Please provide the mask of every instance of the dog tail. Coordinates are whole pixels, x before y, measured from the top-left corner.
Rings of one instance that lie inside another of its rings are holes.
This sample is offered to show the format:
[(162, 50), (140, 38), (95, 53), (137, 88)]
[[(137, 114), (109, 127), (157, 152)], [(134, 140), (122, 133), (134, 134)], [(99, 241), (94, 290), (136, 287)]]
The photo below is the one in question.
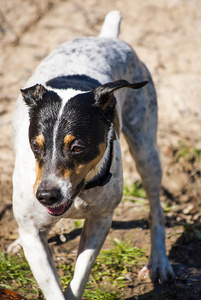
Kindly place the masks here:
[(106, 15), (99, 37), (104, 38), (118, 38), (120, 29), (121, 17), (121, 15), (119, 11), (111, 11)]

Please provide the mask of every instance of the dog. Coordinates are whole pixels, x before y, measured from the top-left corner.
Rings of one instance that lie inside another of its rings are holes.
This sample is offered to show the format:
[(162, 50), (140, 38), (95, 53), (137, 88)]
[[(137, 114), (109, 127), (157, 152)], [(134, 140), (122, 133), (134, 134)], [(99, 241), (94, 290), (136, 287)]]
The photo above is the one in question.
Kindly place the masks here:
[[(156, 139), (157, 127), (157, 102), (155, 89), (150, 73), (129, 45), (118, 39), (121, 16), (118, 11), (112, 11), (106, 17), (99, 36), (74, 39), (63, 44), (43, 61), (29, 80), (18, 99), (13, 118), (13, 130), (15, 157), (15, 165), (13, 177), (13, 205), (14, 215), (18, 223), (20, 238), (10, 247), (10, 251), (15, 251), (17, 244), (21, 244), (34, 276), (47, 300), (81, 299), (92, 267), (110, 229), (114, 210), (121, 201), (123, 192), (122, 160), (119, 141), (120, 133), (124, 134), (140, 175), (150, 203), (151, 251), (149, 264), (141, 270), (140, 275), (149, 272), (153, 282), (157, 281), (164, 282), (174, 279), (174, 274), (166, 255), (164, 223), (164, 215), (160, 204), (161, 168)], [(63, 293), (47, 241), (47, 236), (50, 229), (61, 218), (85, 219), (80, 241), (73, 279)]]

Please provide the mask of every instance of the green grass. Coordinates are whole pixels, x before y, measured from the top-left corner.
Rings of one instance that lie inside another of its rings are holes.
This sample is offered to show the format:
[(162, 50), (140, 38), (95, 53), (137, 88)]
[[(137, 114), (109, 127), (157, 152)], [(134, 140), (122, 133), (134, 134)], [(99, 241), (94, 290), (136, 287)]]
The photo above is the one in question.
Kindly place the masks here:
[[(128, 283), (128, 277), (132, 275), (135, 271), (137, 266), (142, 265), (142, 260), (145, 261), (145, 250), (134, 247), (130, 241), (124, 243), (115, 238), (112, 249), (108, 250), (102, 250), (94, 265), (82, 299), (93, 300), (102, 300), (123, 299), (122, 294)], [(23, 254), (16, 256), (0, 252), (0, 286), (15, 290), (19, 293), (27, 297), (27, 299), (44, 299), (34, 279), (28, 264)], [(74, 269), (73, 261), (69, 265), (62, 264), (57, 267), (60, 274), (62, 274), (61, 278), (60, 278), (63, 289), (65, 289), (72, 278)]]
[(22, 253), (21, 254), (16, 256), (2, 252), (0, 252), (0, 286), (3, 287), (10, 289), (13, 289), (13, 286), (19, 292), (20, 292), (26, 295), (31, 291), (32, 295), (37, 293), (37, 284), (32, 274), (27, 261)]
[(83, 221), (83, 220), (78, 219), (73, 221), (74, 226), (74, 230), (75, 229), (82, 227), (84, 222)]
[[(134, 246), (129, 242), (124, 243), (115, 238), (113, 248), (109, 250), (102, 250), (95, 263), (92, 269), (92, 271), (84, 293), (84, 299), (91, 300), (96, 300), (94, 299), (103, 300), (122, 299), (123, 288), (124, 289), (128, 283), (127, 279), (135, 270), (137, 265), (142, 265), (142, 260), (145, 261), (145, 251)], [(64, 272), (64, 276), (60, 279), (63, 287), (67, 287), (73, 273), (74, 267), (70, 266), (62, 265), (59, 267), (62, 268)]]
[[(114, 242), (114, 247), (110, 250), (101, 251), (101, 253), (97, 259), (93, 268), (87, 288), (84, 295), (88, 300), (97, 299), (122, 299), (122, 294), (128, 283), (128, 279), (133, 273), (137, 265), (142, 264), (142, 260), (145, 258), (145, 254), (144, 250), (135, 247), (129, 242), (124, 243), (115, 238)], [(91, 297), (90, 295), (92, 291), (94, 283), (102, 293), (103, 297), (95, 298), (94, 299), (93, 292)]]
[(193, 164), (195, 163), (195, 164), (201, 161), (201, 151), (200, 147), (198, 147), (190, 145), (189, 144), (182, 141), (179, 144), (177, 149), (175, 149), (175, 159), (177, 163), (181, 158), (183, 158), (187, 161)]
[[(146, 198), (146, 194), (141, 182), (137, 181), (133, 183), (132, 186), (127, 186), (125, 183), (124, 187), (124, 191), (123, 192), (125, 199), (128, 199), (125, 197), (131, 197), (142, 198)], [(137, 201), (141, 202), (140, 198), (139, 200), (132, 200), (132, 198), (127, 200), (131, 201), (129, 200), (133, 201)]]
[(175, 205), (173, 205), (167, 201), (165, 203), (164, 201), (163, 209), (164, 213), (167, 213), (175, 210), (178, 206), (178, 205), (173, 204)]

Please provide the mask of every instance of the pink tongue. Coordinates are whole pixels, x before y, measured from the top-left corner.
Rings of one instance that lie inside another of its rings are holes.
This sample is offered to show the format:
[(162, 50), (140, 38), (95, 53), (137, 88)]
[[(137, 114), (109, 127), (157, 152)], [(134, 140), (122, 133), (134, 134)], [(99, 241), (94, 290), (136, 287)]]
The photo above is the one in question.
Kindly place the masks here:
[(58, 215), (62, 214), (64, 212), (66, 205), (67, 204), (64, 204), (58, 207), (53, 208), (49, 207), (47, 207), (47, 211), (51, 214)]

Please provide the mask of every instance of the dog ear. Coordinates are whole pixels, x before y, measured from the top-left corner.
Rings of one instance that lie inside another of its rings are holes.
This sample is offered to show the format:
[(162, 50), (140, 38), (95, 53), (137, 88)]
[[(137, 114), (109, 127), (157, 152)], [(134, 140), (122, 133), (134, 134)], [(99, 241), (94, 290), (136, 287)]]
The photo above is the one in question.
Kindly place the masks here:
[(104, 111), (109, 108), (114, 108), (116, 104), (116, 100), (113, 94), (113, 92), (121, 88), (126, 87), (134, 89), (138, 89), (143, 87), (144, 86), (148, 83), (148, 81), (144, 81), (136, 83), (130, 84), (128, 81), (124, 80), (118, 80), (116, 81), (107, 83), (96, 88), (93, 92), (95, 101), (95, 105), (96, 105), (100, 106), (103, 111)]
[(41, 84), (37, 84), (33, 86), (22, 90), (21, 88), (21, 93), (25, 102), (28, 106), (32, 108), (37, 105), (37, 102), (40, 101), (43, 97), (43, 96), (47, 91), (44, 86), (40, 85)]

